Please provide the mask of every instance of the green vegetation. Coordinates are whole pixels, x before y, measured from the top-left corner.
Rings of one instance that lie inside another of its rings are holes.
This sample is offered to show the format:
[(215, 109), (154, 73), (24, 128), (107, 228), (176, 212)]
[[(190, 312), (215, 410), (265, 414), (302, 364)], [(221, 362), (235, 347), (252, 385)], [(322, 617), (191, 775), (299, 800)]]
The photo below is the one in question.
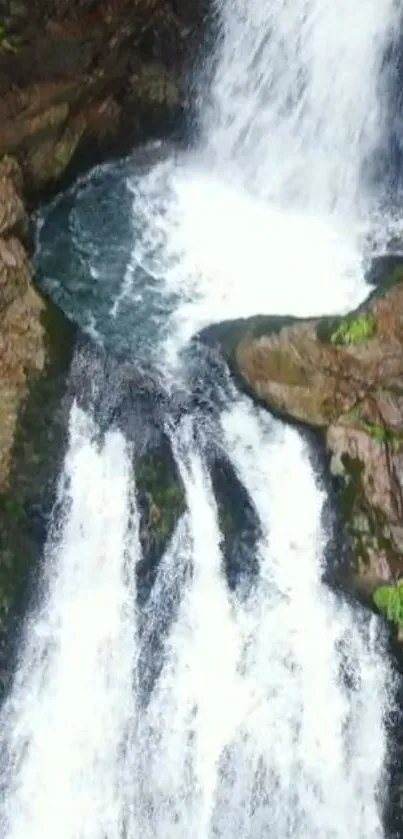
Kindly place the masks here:
[(380, 443), (385, 444), (388, 442), (389, 431), (386, 427), (361, 418), (360, 422), (362, 427), (371, 438)]
[(376, 423), (358, 414), (358, 417), (361, 428), (373, 439), (381, 445), (388, 445), (395, 454), (403, 449), (403, 431), (392, 429), (384, 425)]
[(165, 458), (162, 452), (146, 455), (140, 463), (137, 482), (140, 490), (144, 493), (147, 505), (148, 527), (154, 541), (162, 546), (172, 535), (176, 523), (185, 506), (183, 488), (177, 475), (173, 472), (171, 463)]
[(16, 38), (12, 36), (8, 36), (4, 23), (0, 22), (0, 53), (6, 52), (10, 52), (15, 53), (17, 50), (17, 45)]
[(388, 445), (395, 454), (403, 449), (403, 430), (398, 429), (394, 429), (380, 423), (377, 423), (369, 419), (364, 413), (360, 405), (356, 405), (349, 410), (345, 417), (353, 420), (357, 422), (361, 429), (365, 431), (370, 437), (380, 444)]
[(367, 341), (374, 336), (376, 326), (374, 317), (370, 314), (361, 314), (354, 317), (350, 316), (343, 318), (335, 329), (331, 334), (330, 341), (333, 345), (341, 345), (346, 346), (359, 344)]
[(381, 613), (385, 616), (387, 620), (399, 627), (403, 625), (403, 578), (394, 585), (387, 585), (376, 588), (373, 594), (373, 599), (375, 604)]

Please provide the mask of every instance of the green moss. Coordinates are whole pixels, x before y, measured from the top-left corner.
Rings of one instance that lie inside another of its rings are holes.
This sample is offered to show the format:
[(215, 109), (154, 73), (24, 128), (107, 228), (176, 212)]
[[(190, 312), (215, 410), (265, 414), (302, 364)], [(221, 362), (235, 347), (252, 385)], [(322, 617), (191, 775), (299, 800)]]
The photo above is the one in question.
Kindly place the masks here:
[(361, 415), (358, 410), (357, 416), (361, 428), (373, 439), (381, 445), (387, 445), (396, 453), (402, 450), (403, 446), (403, 431), (395, 430), (383, 425), (376, 423)]
[(158, 544), (164, 544), (171, 536), (177, 521), (185, 506), (183, 488), (177, 476), (172, 467), (160, 453), (152, 453), (145, 456), (139, 465), (137, 481), (140, 491), (147, 500), (147, 527), (154, 542)]
[[(356, 404), (344, 415), (343, 420), (352, 420), (354, 424), (363, 430), (373, 439), (381, 445), (388, 445), (394, 453), (400, 452), (403, 448), (403, 430), (398, 429), (394, 429), (383, 424), (374, 422), (365, 415), (360, 404)], [(398, 396), (401, 395), (399, 390)]]
[(11, 163), (16, 163), (16, 158), (8, 154), (3, 154), (1, 155), (0, 156), (0, 164)]
[(370, 313), (366, 314), (362, 313), (355, 316), (348, 316), (340, 320), (338, 325), (330, 335), (330, 342), (334, 345), (341, 345), (345, 346), (363, 343), (371, 339), (375, 333), (376, 326), (374, 317)]
[(17, 39), (13, 36), (8, 36), (4, 23), (0, 22), (0, 53), (10, 52), (14, 54), (17, 50)]
[(380, 443), (384, 444), (388, 441), (388, 437), (389, 433), (386, 427), (364, 419), (360, 419), (360, 424), (361, 426), (371, 438)]
[(375, 589), (373, 593), (373, 601), (379, 610), (386, 618), (390, 622), (399, 627), (403, 626), (403, 579), (398, 581), (396, 585), (390, 585), (380, 586)]

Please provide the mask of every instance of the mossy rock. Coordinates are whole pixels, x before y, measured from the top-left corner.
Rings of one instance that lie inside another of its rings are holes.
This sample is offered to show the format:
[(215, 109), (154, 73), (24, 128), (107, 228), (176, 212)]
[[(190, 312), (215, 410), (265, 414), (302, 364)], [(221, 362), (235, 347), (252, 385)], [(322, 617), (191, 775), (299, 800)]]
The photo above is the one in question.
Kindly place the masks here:
[(160, 445), (147, 452), (136, 465), (136, 480), (141, 517), (140, 526), (140, 535), (143, 557), (138, 567), (139, 584), (140, 596), (147, 597), (155, 579), (159, 562), (165, 551), (169, 542), (173, 535), (179, 519), (185, 510), (185, 494), (167, 438), (162, 437)]
[(336, 318), (323, 318), (319, 320), (316, 329), (316, 335), (320, 341), (337, 346), (349, 346), (358, 345), (367, 341), (374, 337), (376, 330), (376, 324), (375, 319), (371, 313), (359, 312), (347, 316)]
[(359, 421), (361, 427), (370, 437), (381, 445), (389, 446), (393, 453), (397, 453), (403, 450), (403, 431), (396, 429), (396, 430), (372, 421), (367, 418), (363, 417)]
[(403, 578), (393, 585), (378, 586), (373, 593), (373, 600), (380, 613), (385, 616), (388, 621), (393, 624), (399, 629), (403, 628)]

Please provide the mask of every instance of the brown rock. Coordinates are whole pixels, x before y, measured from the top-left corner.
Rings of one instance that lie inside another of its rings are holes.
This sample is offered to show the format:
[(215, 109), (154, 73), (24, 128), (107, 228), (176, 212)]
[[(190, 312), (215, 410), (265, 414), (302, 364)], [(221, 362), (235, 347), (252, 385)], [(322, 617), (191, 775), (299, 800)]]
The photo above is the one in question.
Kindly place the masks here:
[(17, 163), (11, 158), (6, 158), (0, 164), (0, 236), (4, 236), (5, 234), (18, 228), (21, 231), (26, 230), (28, 221), (27, 215), (20, 195), (22, 186), (22, 175)]
[(236, 325), (236, 341), (225, 337), (225, 345), (235, 372), (247, 390), (285, 417), (323, 429), (331, 463), (331, 468), (339, 483), (339, 493), (351, 547), (350, 580), (368, 595), (376, 585), (403, 577), (403, 270), (386, 291), (371, 296), (366, 305), (345, 318), (327, 318), (311, 320), (268, 318), (251, 319)]
[(74, 345), (75, 329), (60, 312), (33, 288), (30, 260), (17, 234), (25, 230), (27, 217), (21, 196), (22, 176), (17, 163), (11, 157), (0, 161), (0, 484), (0, 688), (2, 680), (2, 653), (8, 628), (31, 564), (38, 555), (38, 546), (33, 535), (29, 509), (38, 503), (46, 487), (46, 471), (57, 455), (55, 431), (57, 424), (55, 419)]
[(13, 237), (6, 240), (0, 238), (0, 314), (5, 309), (17, 298), (22, 296), (27, 291), (31, 277), (31, 271), (30, 264), (25, 251), (19, 240)]
[(178, 79), (188, 59), (187, 49), (194, 35), (200, 38), (202, 0), (175, 8), (172, 4), (153, 0), (116, 0), (112, 2), (74, 0), (65, 3), (27, 4), (10, 24), (17, 39), (15, 49), (0, 57), (0, 154), (16, 155), (27, 177), (27, 187), (31, 193), (58, 179), (83, 140), (89, 137), (101, 144), (117, 132), (117, 126), (132, 126), (133, 134), (137, 131), (138, 110), (143, 117), (148, 108), (155, 116), (155, 108), (174, 108), (186, 98)]
[(164, 105), (171, 107), (179, 104), (181, 100), (181, 94), (178, 85), (178, 80), (176, 74), (168, 69), (160, 62), (151, 62), (140, 66), (139, 71), (130, 77), (129, 82), (129, 93), (130, 101), (141, 103), (147, 102), (156, 105)]

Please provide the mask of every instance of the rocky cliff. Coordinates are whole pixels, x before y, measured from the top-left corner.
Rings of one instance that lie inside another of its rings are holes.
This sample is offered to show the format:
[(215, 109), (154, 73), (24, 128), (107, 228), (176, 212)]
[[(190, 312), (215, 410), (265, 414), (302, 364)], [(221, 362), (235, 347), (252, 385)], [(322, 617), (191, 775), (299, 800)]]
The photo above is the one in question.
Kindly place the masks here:
[(0, 155), (11, 154), (19, 160), (24, 173), (26, 189), (32, 191), (60, 177), (76, 151), (84, 142), (110, 146), (120, 137), (128, 145), (143, 132), (146, 117), (150, 120), (164, 111), (186, 108), (190, 66), (189, 58), (194, 59), (197, 46), (200, 42), (204, 11), (203, 2), (182, 3), (176, 0), (30, 0), (13, 0), (0, 3)]

